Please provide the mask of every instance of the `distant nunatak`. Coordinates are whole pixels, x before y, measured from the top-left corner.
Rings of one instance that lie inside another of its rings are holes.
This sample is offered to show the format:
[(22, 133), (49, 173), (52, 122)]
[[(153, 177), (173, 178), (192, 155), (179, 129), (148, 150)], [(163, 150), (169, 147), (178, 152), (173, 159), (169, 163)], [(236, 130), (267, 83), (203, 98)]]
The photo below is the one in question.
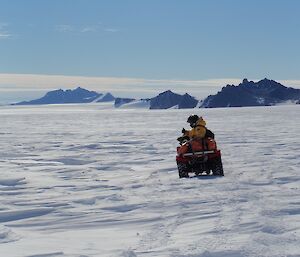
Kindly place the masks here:
[(180, 95), (168, 90), (152, 98), (145, 99), (125, 98), (115, 97), (110, 93), (105, 94), (87, 90), (80, 87), (73, 90), (63, 90), (61, 89), (49, 92), (41, 98), (35, 100), (16, 103), (13, 105), (33, 105), (56, 104), (86, 103), (113, 102), (114, 108), (138, 108), (161, 109), (165, 109), (176, 108), (180, 109), (193, 108), (206, 108), (229, 107), (262, 106), (269, 106), (286, 103), (291, 104), (300, 104), (300, 89), (296, 89), (291, 87), (287, 87), (273, 80), (265, 79), (255, 82), (244, 79), (243, 82), (236, 86), (234, 85), (228, 85), (222, 88), (217, 94), (208, 96), (203, 100), (198, 100), (194, 97), (188, 94)]

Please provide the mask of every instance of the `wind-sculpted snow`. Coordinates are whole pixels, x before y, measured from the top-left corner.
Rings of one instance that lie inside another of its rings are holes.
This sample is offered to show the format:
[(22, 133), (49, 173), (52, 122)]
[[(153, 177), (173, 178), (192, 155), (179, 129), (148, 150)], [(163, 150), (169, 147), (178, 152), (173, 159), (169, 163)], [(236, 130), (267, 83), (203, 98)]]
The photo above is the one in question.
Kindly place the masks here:
[(163, 256), (182, 257), (267, 257), (300, 256), (300, 168), (299, 106), (286, 106), (249, 108), (201, 109), (196, 112), (207, 120), (208, 127), (215, 133), (218, 145), (222, 152), (225, 177), (204, 177), (185, 179), (178, 179), (175, 160), (176, 139), (192, 110), (156, 110), (110, 109), (105, 105), (94, 105), (0, 107), (0, 255), (6, 257), (101, 256), (134, 257)]

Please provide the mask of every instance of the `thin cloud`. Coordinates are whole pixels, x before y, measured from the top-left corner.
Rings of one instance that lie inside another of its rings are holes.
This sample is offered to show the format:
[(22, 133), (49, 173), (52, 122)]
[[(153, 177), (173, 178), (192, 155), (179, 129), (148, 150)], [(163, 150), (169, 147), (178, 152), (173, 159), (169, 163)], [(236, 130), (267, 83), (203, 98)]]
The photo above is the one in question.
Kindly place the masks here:
[(215, 92), (215, 91), (228, 83), (236, 83), (241, 81), (240, 79), (208, 80), (201, 80), (197, 81), (191, 80), (156, 80), (136, 78), (103, 77), (66, 76), (56, 75), (19, 74), (0, 74), (0, 91), (9, 89), (13, 91), (29, 89), (44, 90), (50, 90), (59, 88), (62, 84), (64, 88), (73, 88), (79, 85), (99, 92), (108, 91), (117, 93), (121, 91), (124, 92), (128, 92), (128, 96), (134, 92), (134, 96), (152, 96), (162, 91), (170, 89), (180, 93), (184, 93), (187, 92), (195, 95), (201, 97), (203, 89), (212, 91), (211, 93)]
[(92, 26), (87, 26), (85, 27), (81, 29), (80, 28), (80, 32), (84, 33), (91, 32), (96, 32), (97, 30), (97, 28)]
[(13, 35), (5, 33), (1, 32), (0, 33), (0, 39), (6, 39), (11, 37)]
[(114, 33), (119, 31), (118, 29), (114, 28), (107, 27), (105, 28), (102, 23), (98, 23), (95, 25), (76, 26), (75, 25), (63, 24), (55, 26), (55, 31), (62, 33), (97, 33), (95, 32), (101, 33), (105, 32)]
[(64, 24), (60, 25), (57, 25), (54, 30), (63, 33), (82, 33), (95, 32), (99, 30), (98, 26), (80, 26), (82, 27), (71, 25)]
[(55, 28), (56, 31), (61, 32), (70, 32), (74, 31), (74, 28), (70, 25), (63, 24), (61, 25), (57, 25)]
[[(166, 79), (159, 80), (155, 79), (132, 78), (120, 77), (94, 77), (74, 76), (52, 75), (26, 74), (0, 74), (0, 95), (3, 97), (11, 95), (18, 95), (22, 96), (25, 92), (38, 94), (42, 94), (48, 91), (61, 88), (64, 89), (72, 89), (79, 86), (102, 93), (106, 92), (110, 92), (116, 96), (142, 98), (152, 97), (160, 93), (169, 89), (180, 94), (188, 93), (194, 96), (200, 100), (211, 94), (216, 94), (224, 86), (228, 84), (238, 85), (242, 80), (238, 78), (210, 79), (206, 80), (188, 80)], [(286, 86), (300, 88), (300, 80), (279, 80), (279, 82)]]
[(7, 30), (8, 24), (6, 23), (0, 23), (0, 39), (7, 39), (12, 37), (12, 33), (11, 35)]

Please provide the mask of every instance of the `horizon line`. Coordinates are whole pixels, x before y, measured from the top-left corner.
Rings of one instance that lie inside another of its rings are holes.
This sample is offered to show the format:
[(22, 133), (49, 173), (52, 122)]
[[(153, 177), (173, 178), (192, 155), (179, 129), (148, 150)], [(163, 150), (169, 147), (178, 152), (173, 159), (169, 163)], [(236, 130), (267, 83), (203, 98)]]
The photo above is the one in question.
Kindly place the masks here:
[[(146, 98), (157, 94), (167, 90), (171, 90), (181, 94), (188, 93), (199, 99), (215, 93), (223, 87), (229, 84), (238, 85), (245, 78), (218, 78), (197, 80), (173, 79), (153, 79), (128, 77), (94, 76), (63, 75), (47, 74), (6, 73), (5, 73), (0, 73), (0, 91), (1, 95), (0, 102), (9, 99), (9, 101), (20, 100), (21, 96), (28, 100), (32, 97), (36, 97), (50, 90), (75, 88), (79, 86), (91, 90), (102, 93), (107, 92), (119, 95), (121, 97), (133, 97)], [(300, 80), (275, 80), (286, 86), (291, 87), (300, 88)], [(247, 79), (250, 81), (258, 81), (262, 79)]]

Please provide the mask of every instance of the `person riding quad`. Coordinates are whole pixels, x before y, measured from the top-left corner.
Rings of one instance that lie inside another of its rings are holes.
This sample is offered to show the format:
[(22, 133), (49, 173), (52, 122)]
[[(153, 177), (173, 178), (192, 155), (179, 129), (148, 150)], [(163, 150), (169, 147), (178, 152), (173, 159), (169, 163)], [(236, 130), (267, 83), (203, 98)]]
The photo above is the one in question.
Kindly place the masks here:
[(177, 139), (182, 145), (182, 143), (194, 138), (210, 138), (214, 139), (214, 133), (210, 130), (206, 128), (206, 124), (205, 120), (197, 115), (190, 115), (187, 120), (187, 121), (190, 125), (192, 129), (190, 130), (186, 130), (184, 127), (182, 130), (183, 136), (182, 136)]
[(177, 139), (180, 143), (180, 146), (177, 147), (177, 152), (176, 161), (178, 169), (178, 173), (180, 178), (188, 178), (190, 173), (195, 173), (196, 176), (206, 173), (207, 175), (211, 174), (215, 176), (224, 176), (224, 174), (221, 157), (221, 153), (217, 146), (216, 142), (214, 139), (214, 133), (206, 128), (206, 123), (204, 119), (196, 115), (192, 115), (188, 117), (187, 122), (191, 125), (191, 130), (182, 129), (183, 135)]

